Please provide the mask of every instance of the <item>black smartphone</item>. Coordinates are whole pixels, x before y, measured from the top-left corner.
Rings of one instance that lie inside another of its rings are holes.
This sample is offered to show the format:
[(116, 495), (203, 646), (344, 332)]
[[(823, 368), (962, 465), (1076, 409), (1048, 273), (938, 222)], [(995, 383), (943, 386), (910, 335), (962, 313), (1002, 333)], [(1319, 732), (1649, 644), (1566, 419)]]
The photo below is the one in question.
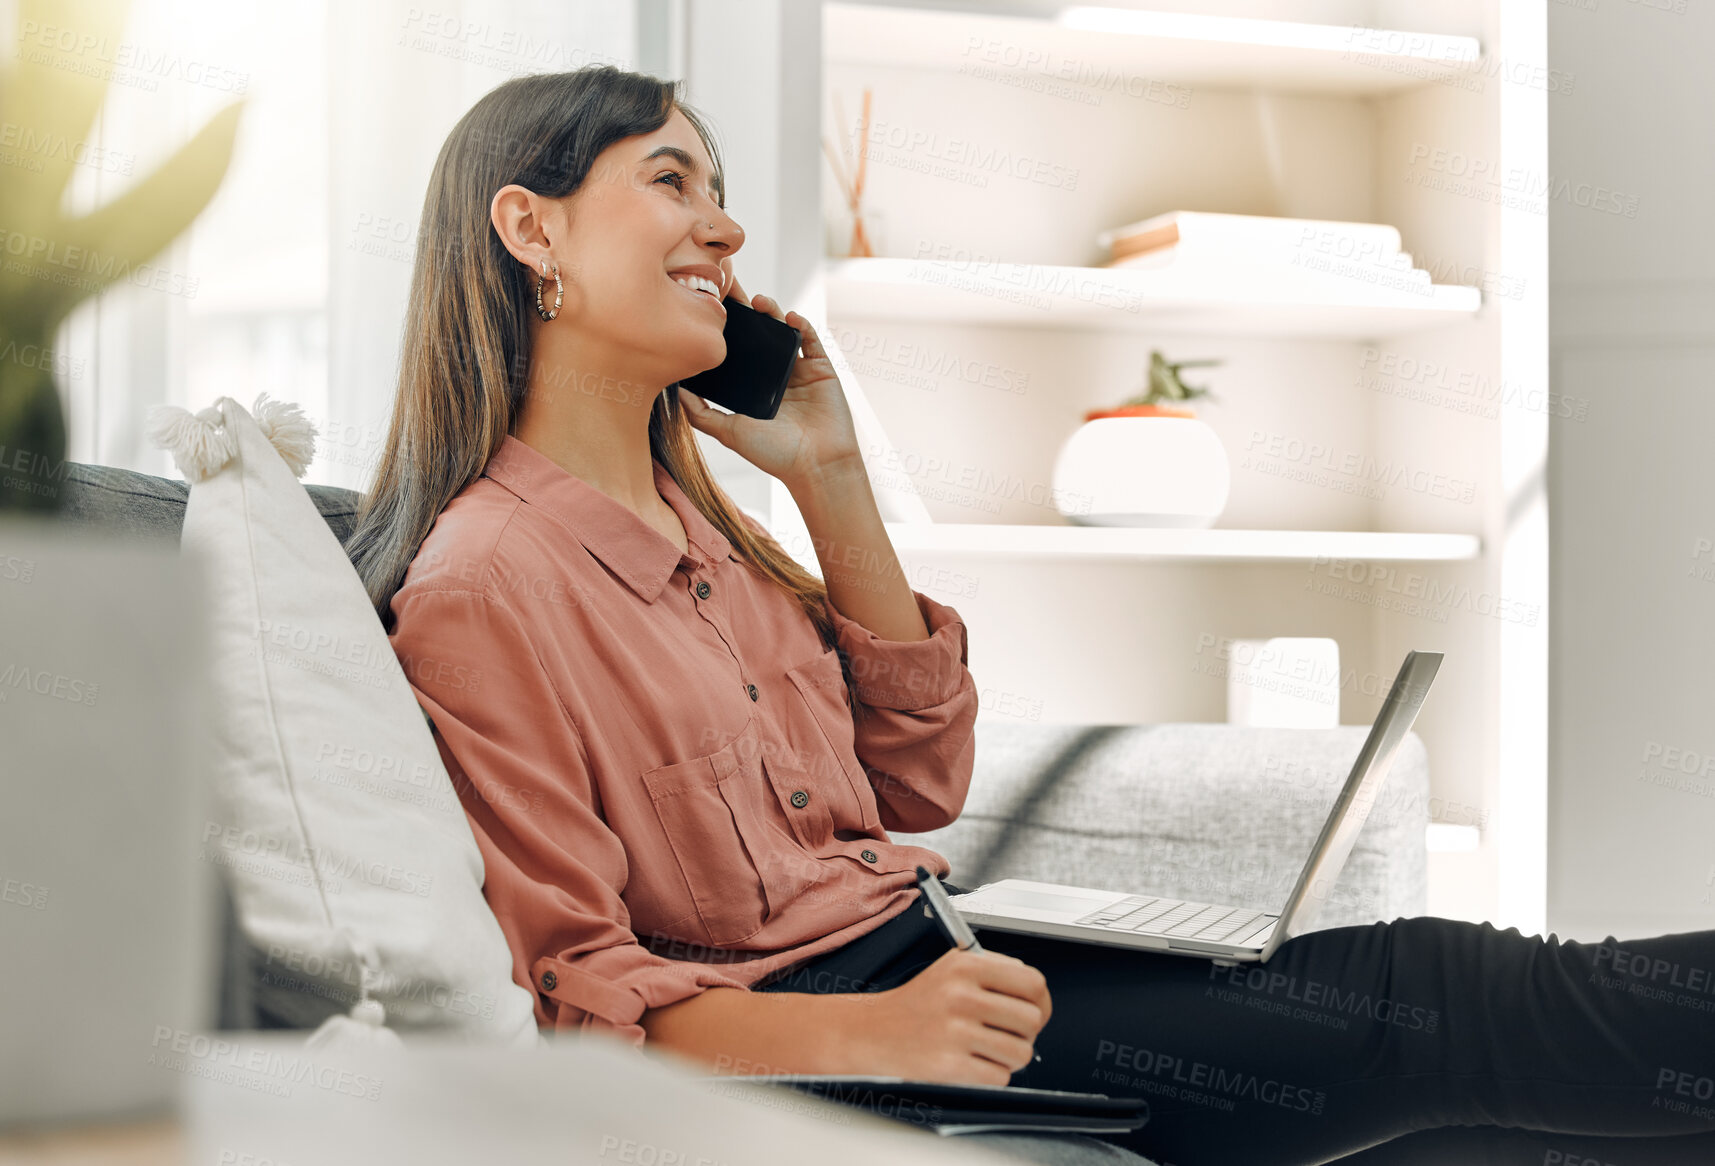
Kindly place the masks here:
[(727, 313), (723, 331), (728, 353), (720, 365), (679, 381), (685, 389), (734, 412), (765, 420), (775, 417), (802, 340), (800, 331), (729, 296), (722, 301)]

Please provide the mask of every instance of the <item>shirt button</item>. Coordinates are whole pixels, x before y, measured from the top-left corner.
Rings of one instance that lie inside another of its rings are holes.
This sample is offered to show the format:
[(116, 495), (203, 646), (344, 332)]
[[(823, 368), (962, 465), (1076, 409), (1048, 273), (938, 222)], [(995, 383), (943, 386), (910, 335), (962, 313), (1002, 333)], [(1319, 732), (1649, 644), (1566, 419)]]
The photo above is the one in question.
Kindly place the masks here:
[(874, 851), (866, 849), (861, 852), (861, 856), (864, 861), (873, 863), (877, 861), (878, 857)]
[(757, 701), (759, 699), (757, 687), (753, 684), (749, 684), (746, 686), (748, 695), (753, 702)]
[(699, 581), (696, 586), (695, 591), (698, 597), (702, 599), (707, 599), (711, 592), (711, 586), (705, 581)]
[(551, 991), (555, 989), (557, 985), (557, 975), (552, 971), (547, 971), (542, 974), (541, 979), (541, 983), (543, 991)]
[(790, 799), (793, 806), (797, 808), (803, 808), (809, 803), (809, 797), (806, 792), (799, 790), (793, 792)]

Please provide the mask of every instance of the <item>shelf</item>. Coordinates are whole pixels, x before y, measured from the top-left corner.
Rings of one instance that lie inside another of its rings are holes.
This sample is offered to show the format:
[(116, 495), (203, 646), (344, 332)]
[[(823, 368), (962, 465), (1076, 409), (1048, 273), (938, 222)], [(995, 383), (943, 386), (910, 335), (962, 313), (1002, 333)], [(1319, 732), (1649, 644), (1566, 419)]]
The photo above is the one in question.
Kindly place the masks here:
[(1234, 282), (1224, 290), (1204, 273), (1173, 265), (1151, 268), (1100, 268), (902, 258), (824, 259), (829, 316), (982, 324), (1008, 327), (1077, 328), (1160, 333), (1164, 329), (1193, 333), (1369, 340), (1472, 319), (1482, 303), (1479, 288), (1432, 284), (1427, 292), (1374, 286), (1355, 278), (1308, 276), (1297, 282)]
[(1460, 561), (1478, 558), (1482, 541), (1475, 535), (1347, 531), (1301, 531), (1222, 529), (1183, 529), (958, 523), (886, 523), (886, 531), (899, 554), (934, 554), (1013, 559), (1048, 559), (1073, 562), (1161, 559), (1183, 561), (1310, 561), (1320, 559), (1371, 561)]
[(911, 66), (966, 73), (976, 78), (1077, 86), (1095, 95), (1163, 100), (1160, 85), (1261, 88), (1354, 95), (1385, 94), (1461, 76), (1477, 67), (1482, 49), (1476, 38), (1337, 25), (1081, 6), (1064, 8), (1056, 20), (920, 8), (831, 3), (824, 6), (823, 35), (828, 62)]

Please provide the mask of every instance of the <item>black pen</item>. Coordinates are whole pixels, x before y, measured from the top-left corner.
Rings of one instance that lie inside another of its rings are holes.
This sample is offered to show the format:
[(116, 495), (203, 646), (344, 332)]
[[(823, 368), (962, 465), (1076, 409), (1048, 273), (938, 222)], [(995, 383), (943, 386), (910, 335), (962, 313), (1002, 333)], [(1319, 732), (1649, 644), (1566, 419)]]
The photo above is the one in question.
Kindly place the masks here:
[(919, 888), (922, 893), (927, 913), (939, 924), (943, 932), (954, 946), (962, 950), (984, 951), (973, 931), (952, 904), (941, 881), (924, 866), (918, 865), (915, 869)]
[[(943, 932), (955, 947), (962, 950), (984, 951), (969, 925), (956, 910), (939, 879), (923, 865), (915, 867), (918, 885), (923, 897), (926, 912), (939, 924)], [(1033, 1061), (1040, 1062), (1040, 1054), (1034, 1054)]]

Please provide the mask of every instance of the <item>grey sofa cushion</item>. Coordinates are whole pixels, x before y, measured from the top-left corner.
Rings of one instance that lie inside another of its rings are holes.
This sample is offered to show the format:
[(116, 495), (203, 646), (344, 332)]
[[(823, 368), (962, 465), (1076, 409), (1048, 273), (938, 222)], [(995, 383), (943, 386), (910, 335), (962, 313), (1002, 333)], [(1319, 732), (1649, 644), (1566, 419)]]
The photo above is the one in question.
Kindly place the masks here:
[[(178, 542), (190, 486), (187, 482), (104, 465), (68, 462), (62, 485), (61, 521), (118, 536)], [(356, 491), (328, 485), (308, 484), (307, 489), (318, 510), (342, 544), (352, 529), (360, 496)]]
[[(1045, 725), (978, 718), (975, 777), (961, 817), (937, 832), (892, 837), (928, 846), (949, 858), (952, 882), (968, 889), (1006, 876), (1272, 910), (1284, 904), (1368, 730), (1357, 725), (1328, 730), (1259, 729), (1217, 724), (1120, 725)], [(1315, 925), (1329, 927), (1423, 914), (1427, 897), (1428, 764), (1422, 740), (1411, 733), (1399, 753), (1348, 863)]]

